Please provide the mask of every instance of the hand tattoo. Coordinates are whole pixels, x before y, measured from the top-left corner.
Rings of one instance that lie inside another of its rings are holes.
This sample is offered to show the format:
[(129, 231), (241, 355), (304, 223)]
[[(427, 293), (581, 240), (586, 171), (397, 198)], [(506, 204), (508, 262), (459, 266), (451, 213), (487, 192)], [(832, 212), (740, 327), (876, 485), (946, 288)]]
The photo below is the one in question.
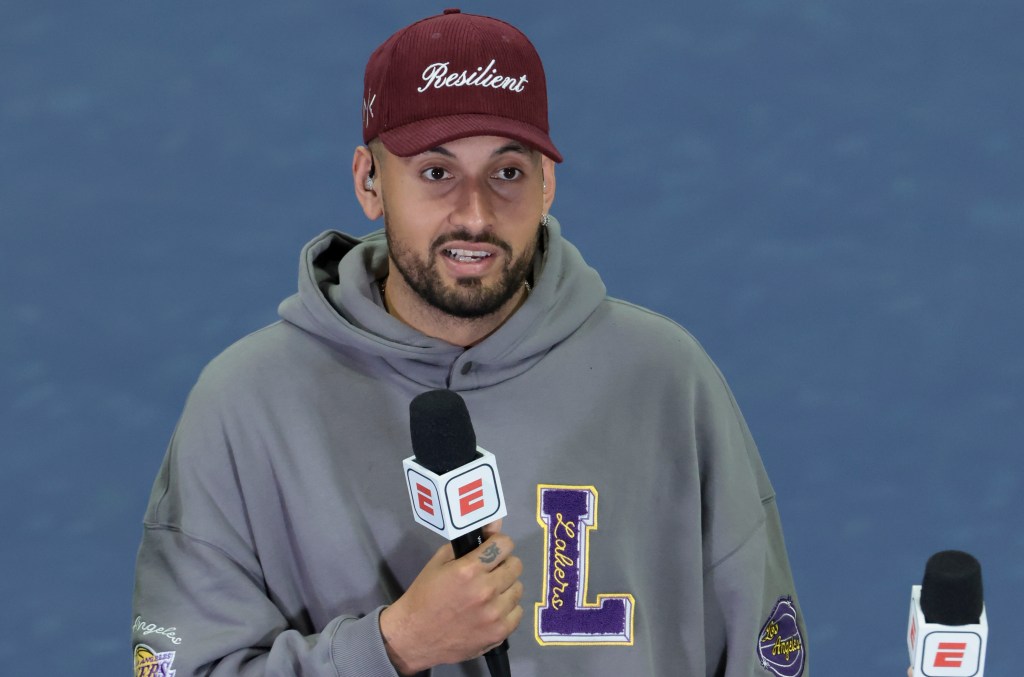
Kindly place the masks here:
[(479, 558), (482, 563), (489, 564), (493, 562), (500, 554), (500, 550), (496, 544), (492, 544), (487, 548)]

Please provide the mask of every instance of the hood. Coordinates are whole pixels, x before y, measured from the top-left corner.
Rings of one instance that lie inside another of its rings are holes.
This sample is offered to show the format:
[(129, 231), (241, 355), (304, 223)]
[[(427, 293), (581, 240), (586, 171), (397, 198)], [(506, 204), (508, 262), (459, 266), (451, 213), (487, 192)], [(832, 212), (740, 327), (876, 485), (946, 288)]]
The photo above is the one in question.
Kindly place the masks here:
[(532, 290), (525, 302), (497, 331), (468, 349), (427, 336), (397, 320), (382, 308), (376, 282), (387, 272), (387, 251), (383, 230), (359, 239), (336, 231), (323, 232), (304, 247), (300, 256), (298, 292), (281, 303), (278, 314), (286, 321), (344, 350), (358, 350), (380, 358), (406, 377), (428, 388), (449, 388), (452, 368), (459, 359), (473, 361), (473, 377), (459, 389), (479, 388), (495, 384), (524, 372), (583, 324), (605, 298), (606, 289), (597, 272), (586, 264), (578, 250), (561, 236), (559, 223), (551, 217), (543, 230), (542, 254), (534, 265)]

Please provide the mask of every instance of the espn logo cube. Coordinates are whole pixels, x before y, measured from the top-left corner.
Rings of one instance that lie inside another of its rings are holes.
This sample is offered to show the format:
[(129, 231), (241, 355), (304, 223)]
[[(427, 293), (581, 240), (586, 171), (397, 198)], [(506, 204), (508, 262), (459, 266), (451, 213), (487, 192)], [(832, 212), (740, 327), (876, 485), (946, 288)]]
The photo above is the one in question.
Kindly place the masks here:
[(472, 462), (442, 475), (437, 475), (416, 462), (415, 457), (406, 458), (403, 463), (414, 516), (417, 522), (450, 540), (499, 519), (507, 514), (494, 455), (477, 446), (478, 457)]
[(915, 585), (912, 589), (911, 614), (908, 631), (908, 647), (912, 661), (914, 677), (983, 677), (987, 632), (987, 618), (984, 608), (978, 624), (958, 626), (949, 626), (926, 622), (919, 605), (921, 586)]
[(932, 631), (923, 636), (922, 662), (919, 666), (920, 673), (926, 677), (974, 677), (981, 674), (981, 657), (982, 641), (979, 634), (971, 632)]

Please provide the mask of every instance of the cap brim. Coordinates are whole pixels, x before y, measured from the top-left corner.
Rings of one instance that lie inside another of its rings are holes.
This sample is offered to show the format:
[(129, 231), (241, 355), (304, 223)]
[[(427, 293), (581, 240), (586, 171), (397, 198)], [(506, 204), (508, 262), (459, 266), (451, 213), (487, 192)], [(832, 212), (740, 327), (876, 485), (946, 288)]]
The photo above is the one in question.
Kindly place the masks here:
[(546, 132), (536, 127), (519, 121), (497, 116), (481, 114), (460, 114), (422, 120), (379, 133), (382, 144), (392, 153), (401, 157), (413, 156), (457, 139), (475, 136), (501, 136), (517, 140), (538, 150), (556, 162), (562, 162), (562, 157)]

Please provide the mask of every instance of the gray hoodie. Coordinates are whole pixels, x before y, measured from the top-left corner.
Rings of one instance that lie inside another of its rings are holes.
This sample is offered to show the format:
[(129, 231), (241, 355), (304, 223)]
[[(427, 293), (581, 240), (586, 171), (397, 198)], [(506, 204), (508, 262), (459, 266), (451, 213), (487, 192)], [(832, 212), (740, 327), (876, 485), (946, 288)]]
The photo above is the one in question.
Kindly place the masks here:
[[(380, 636), (378, 616), (408, 585), (444, 540), (413, 522), (401, 461), (411, 455), (409, 401), (427, 389), (449, 388), (464, 396), (481, 446), (497, 456), (508, 513), (503, 525), (524, 564), (524, 621), (508, 640), (514, 677), (673, 675), (690, 676), (807, 675), (804, 623), (794, 591), (773, 492), (748, 429), (719, 371), (688, 332), (663, 316), (606, 296), (604, 284), (551, 220), (534, 268), (532, 292), (517, 312), (489, 338), (466, 350), (423, 335), (384, 312), (375, 281), (386, 273), (386, 245), (380, 232), (363, 239), (328, 231), (307, 245), (301, 255), (299, 291), (280, 305), (282, 320), (237, 342), (209, 364), (192, 390), (153, 488), (137, 563), (133, 633), (136, 675), (213, 675), (394, 676)], [(434, 668), (433, 675), (486, 675), (483, 660)]]

